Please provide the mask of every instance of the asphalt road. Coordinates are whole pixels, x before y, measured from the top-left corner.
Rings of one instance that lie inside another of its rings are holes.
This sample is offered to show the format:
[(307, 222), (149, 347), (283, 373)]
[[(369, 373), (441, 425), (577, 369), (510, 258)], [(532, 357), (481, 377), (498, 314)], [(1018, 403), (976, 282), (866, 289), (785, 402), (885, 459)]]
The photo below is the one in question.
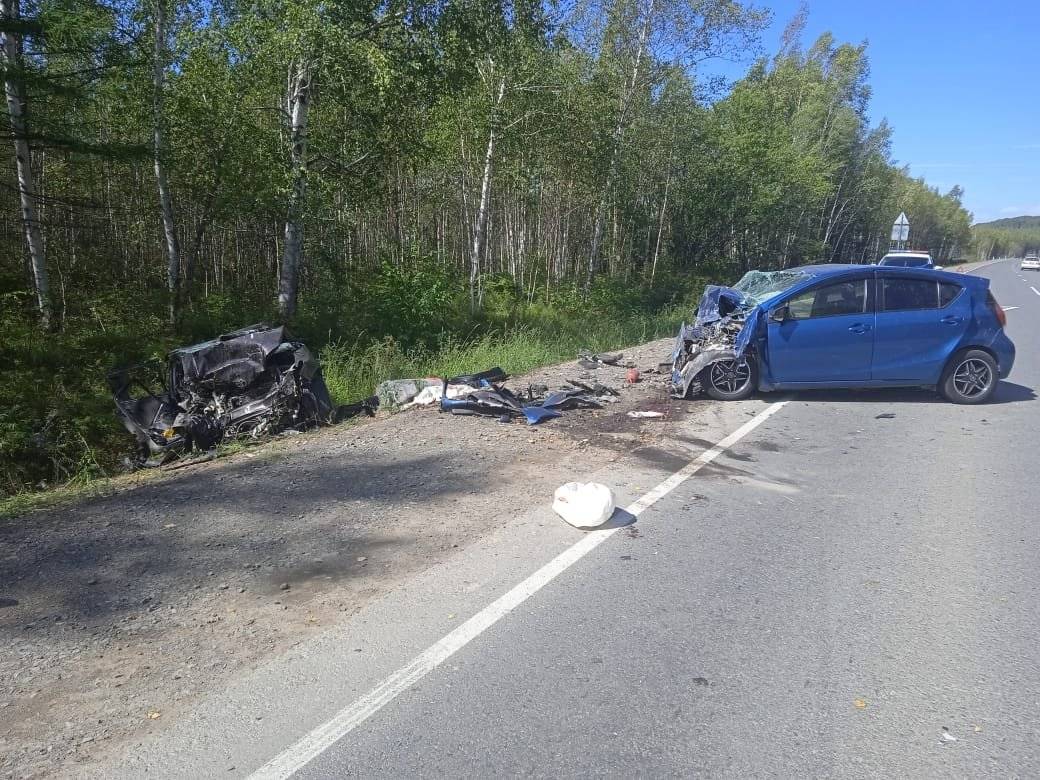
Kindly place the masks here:
[[(1003, 262), (983, 269), (1007, 314), (1019, 362), (990, 405), (958, 408), (923, 390), (797, 394), (761, 425), (574, 564), (298, 770), (297, 778), (448, 776), (664, 776), (1023, 777), (1040, 775), (1040, 555), (1038, 464), (1040, 360), (1040, 277)], [(145, 745), (125, 773), (246, 775), (324, 723), (445, 633), (444, 610), (468, 617), (579, 537), (550, 524), (536, 536), (500, 537), (461, 562), (472, 586), (451, 589), (452, 571), (439, 571), (360, 620), (361, 628), (307, 649), (200, 712), (193, 728), (167, 738), (165, 748)], [(777, 399), (767, 398), (721, 407), (710, 435), (699, 429), (661, 449), (694, 457)], [(683, 464), (662, 461), (645, 471), (614, 475), (622, 493), (637, 497)], [(263, 726), (244, 736), (253, 712), (263, 710)]]

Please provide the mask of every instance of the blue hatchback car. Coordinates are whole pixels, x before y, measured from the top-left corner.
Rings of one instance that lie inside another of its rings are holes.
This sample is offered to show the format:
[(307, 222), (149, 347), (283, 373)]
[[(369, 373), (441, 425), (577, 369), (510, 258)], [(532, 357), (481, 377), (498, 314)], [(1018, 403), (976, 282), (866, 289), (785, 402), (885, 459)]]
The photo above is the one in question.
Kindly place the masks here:
[(749, 271), (734, 288), (710, 286), (703, 296), (694, 325), (682, 325), (673, 355), (672, 394), (680, 398), (701, 390), (718, 400), (744, 399), (756, 391), (825, 388), (934, 387), (951, 402), (966, 404), (984, 403), (993, 393), (999, 380), (1008, 376), (1014, 363), (1015, 347), (1005, 333), (1006, 315), (989, 290), (989, 279), (926, 269), (853, 265), (819, 265), (772, 272)]

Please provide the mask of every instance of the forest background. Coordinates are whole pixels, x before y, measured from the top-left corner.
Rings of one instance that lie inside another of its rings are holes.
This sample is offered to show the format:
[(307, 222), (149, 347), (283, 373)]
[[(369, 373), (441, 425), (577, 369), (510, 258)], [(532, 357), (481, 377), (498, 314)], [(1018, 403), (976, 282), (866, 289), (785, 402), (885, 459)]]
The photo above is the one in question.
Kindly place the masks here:
[[(669, 333), (688, 315), (705, 281), (733, 282), (745, 271), (820, 262), (874, 262), (887, 250), (891, 223), (901, 210), (912, 218), (914, 246), (929, 250), (940, 264), (1017, 250), (1003, 227), (974, 237), (959, 187), (942, 194), (892, 161), (892, 127), (869, 121), (869, 67), (866, 44), (802, 39), (805, 11), (790, 21), (778, 52), (761, 52), (758, 36), (769, 21), (769, 10), (727, 0), (404, 0), (0, 0), (0, 68), (7, 108), (0, 128), (8, 150), (0, 176), (0, 496), (90, 480), (116, 471), (131, 442), (116, 420), (104, 376), (113, 366), (160, 357), (170, 348), (258, 321), (280, 321), (320, 353), (332, 393), (341, 403), (367, 394), (381, 379), (484, 369), (496, 364), (513, 372), (572, 356), (579, 348), (610, 349)], [(718, 59), (746, 62), (747, 74), (730, 84), (709, 75)]]

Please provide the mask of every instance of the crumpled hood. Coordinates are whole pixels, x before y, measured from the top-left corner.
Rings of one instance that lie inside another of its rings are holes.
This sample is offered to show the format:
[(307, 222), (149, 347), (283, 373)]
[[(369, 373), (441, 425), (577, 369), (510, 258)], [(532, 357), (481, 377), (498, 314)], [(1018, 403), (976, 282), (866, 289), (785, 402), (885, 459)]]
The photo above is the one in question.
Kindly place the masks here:
[[(739, 360), (755, 340), (764, 337), (767, 329), (767, 308), (783, 293), (817, 275), (820, 271), (816, 266), (768, 271), (750, 270), (734, 286), (707, 285), (699, 303), (693, 325), (681, 324), (673, 352), (672, 395), (685, 398), (699, 371), (711, 363), (722, 360)], [(768, 377), (768, 362), (762, 361), (763, 376)]]
[(699, 327), (718, 321), (741, 309), (749, 308), (750, 304), (745, 294), (735, 288), (717, 285), (707, 285), (698, 306), (695, 325)]
[[(744, 292), (732, 287), (717, 285), (707, 285), (698, 306), (694, 325), (681, 324), (672, 355), (673, 370), (672, 379), (673, 394), (684, 398), (690, 385), (701, 370), (715, 361), (739, 359), (747, 348), (761, 320), (762, 308), (756, 305)], [(696, 345), (687, 353), (687, 343)]]

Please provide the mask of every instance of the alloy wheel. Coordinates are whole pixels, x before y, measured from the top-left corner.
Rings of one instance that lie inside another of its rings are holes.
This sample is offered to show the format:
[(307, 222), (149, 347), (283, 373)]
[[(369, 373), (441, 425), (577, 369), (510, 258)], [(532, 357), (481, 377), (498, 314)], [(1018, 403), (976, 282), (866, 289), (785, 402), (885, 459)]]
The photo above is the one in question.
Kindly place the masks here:
[(710, 372), (710, 382), (717, 389), (726, 393), (735, 393), (742, 389), (751, 379), (751, 370), (746, 358), (739, 361), (722, 361), (712, 364)]
[(953, 379), (955, 390), (966, 398), (973, 398), (985, 392), (989, 387), (993, 379), (991, 367), (984, 361), (974, 358), (970, 358), (961, 362), (955, 370)]

